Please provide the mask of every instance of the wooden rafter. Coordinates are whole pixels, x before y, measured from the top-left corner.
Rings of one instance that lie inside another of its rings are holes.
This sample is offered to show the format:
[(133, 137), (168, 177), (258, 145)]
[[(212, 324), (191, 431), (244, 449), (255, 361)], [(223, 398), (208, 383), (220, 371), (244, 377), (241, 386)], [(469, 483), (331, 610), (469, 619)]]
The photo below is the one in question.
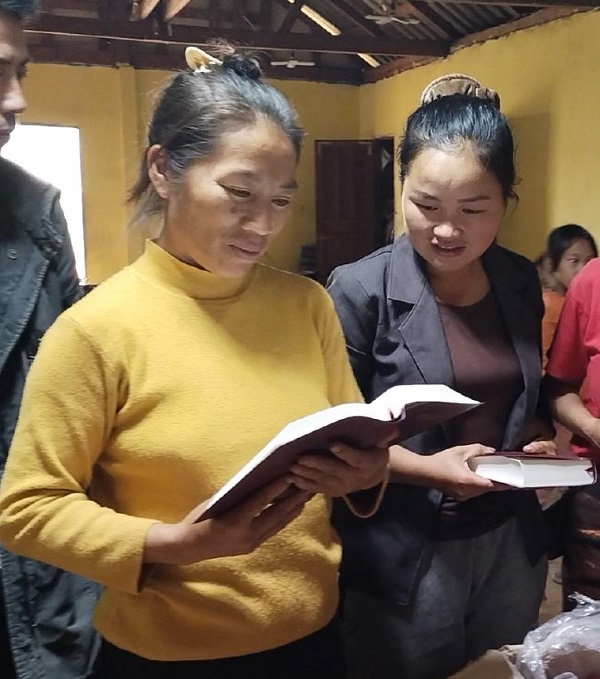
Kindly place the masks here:
[(278, 30), (279, 33), (287, 33), (293, 26), (299, 18), (301, 14), (302, 9), (305, 3), (305, 0), (297, 0), (290, 6)]
[(55, 35), (67, 35), (116, 40), (127, 40), (133, 42), (206, 45), (216, 39), (221, 38), (257, 49), (303, 50), (319, 52), (351, 54), (361, 52), (372, 54), (431, 56), (439, 57), (448, 55), (448, 44), (442, 41), (397, 39), (365, 37), (325, 36), (296, 33), (281, 34), (232, 29), (193, 27), (175, 24), (171, 25), (168, 31), (157, 30), (146, 22), (114, 22), (104, 23), (92, 20), (43, 15), (27, 26), (27, 31), (31, 33)]
[(189, 4), (191, 0), (163, 0), (166, 4), (165, 13), (165, 20), (171, 20), (185, 8)]
[(409, 0), (404, 2), (404, 5), (409, 7), (411, 11), (410, 14), (427, 26), (443, 39), (449, 40), (451, 36), (455, 34), (455, 31), (451, 25), (444, 21), (427, 3), (422, 0)]
[(273, 4), (271, 0), (260, 0), (260, 29), (264, 31), (270, 31), (272, 27), (272, 12)]
[(134, 18), (137, 20), (142, 20), (147, 18), (157, 6), (160, 0), (139, 0), (136, 2), (134, 2), (134, 8), (137, 4), (137, 9)]
[(385, 33), (381, 29), (364, 18), (364, 14), (360, 12), (347, 0), (331, 0), (330, 4), (336, 7), (341, 14), (372, 36), (385, 36)]

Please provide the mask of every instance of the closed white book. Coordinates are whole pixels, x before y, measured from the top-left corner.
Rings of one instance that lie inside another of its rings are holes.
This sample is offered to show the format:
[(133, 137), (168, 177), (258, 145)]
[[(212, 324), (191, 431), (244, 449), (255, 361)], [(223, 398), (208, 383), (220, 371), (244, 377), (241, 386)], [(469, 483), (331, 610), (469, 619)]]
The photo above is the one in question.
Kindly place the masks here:
[(478, 456), (469, 460), (469, 466), (477, 474), (492, 481), (519, 488), (568, 487), (591, 485), (596, 479), (596, 469), (594, 464), (590, 459), (567, 455), (538, 455), (508, 452), (501, 452), (486, 456)]

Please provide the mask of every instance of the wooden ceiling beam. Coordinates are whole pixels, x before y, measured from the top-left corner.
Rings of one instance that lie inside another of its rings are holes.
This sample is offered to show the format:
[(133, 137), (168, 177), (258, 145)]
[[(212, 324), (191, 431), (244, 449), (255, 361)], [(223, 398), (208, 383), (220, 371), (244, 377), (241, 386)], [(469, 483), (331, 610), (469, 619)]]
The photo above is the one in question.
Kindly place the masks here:
[[(51, 38), (43, 37), (39, 43), (30, 45), (30, 50), (35, 62), (41, 63), (94, 65), (114, 67), (126, 63), (136, 68), (164, 70), (180, 70), (186, 66), (182, 56), (170, 51), (164, 53), (146, 49), (136, 49), (140, 45), (135, 43), (103, 41), (89, 42), (79, 44), (63, 45), (52, 42)], [(265, 74), (269, 79), (315, 81), (336, 84), (348, 84), (357, 85), (361, 83), (362, 77), (360, 70), (331, 67), (297, 67), (290, 69), (266, 68)]]
[(221, 38), (257, 49), (280, 49), (298, 51), (302, 50), (329, 53), (342, 53), (351, 54), (359, 52), (374, 54), (425, 56), (447, 56), (449, 46), (446, 42), (430, 40), (416, 40), (364, 37), (324, 36), (299, 33), (289, 33), (285, 35), (276, 33), (256, 32), (249, 30), (203, 28), (174, 24), (155, 28), (147, 22), (111, 22), (105, 23), (87, 19), (42, 15), (26, 27), (27, 32), (34, 34), (69, 35), (92, 38), (103, 38), (115, 40), (129, 40), (133, 42), (206, 45), (216, 39)]
[(260, 20), (260, 30), (270, 32), (272, 29), (272, 14), (273, 4), (271, 0), (260, 0), (260, 10), (259, 14)]
[(191, 0), (162, 0), (166, 3), (165, 16), (165, 20), (171, 20), (177, 15), (189, 4)]
[(297, 0), (291, 5), (290, 5), (278, 29), (277, 33), (287, 33), (293, 26), (300, 17), (302, 9), (305, 3), (305, 0)]
[(133, 3), (139, 5), (139, 9), (136, 13), (137, 19), (142, 20), (147, 18), (157, 6), (160, 0), (139, 0)]

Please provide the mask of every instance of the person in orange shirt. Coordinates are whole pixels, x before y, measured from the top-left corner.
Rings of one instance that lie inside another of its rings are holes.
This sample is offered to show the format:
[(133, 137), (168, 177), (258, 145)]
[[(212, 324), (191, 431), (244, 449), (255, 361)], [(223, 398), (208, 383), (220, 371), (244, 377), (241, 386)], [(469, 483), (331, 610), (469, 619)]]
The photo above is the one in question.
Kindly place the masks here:
[(587, 262), (598, 256), (598, 250), (593, 236), (584, 228), (576, 224), (566, 224), (553, 229), (548, 237), (545, 259), (547, 267), (542, 277), (543, 295), (545, 311), (542, 323), (542, 344), (544, 367), (547, 361), (547, 353), (552, 343), (567, 290), (571, 282)]

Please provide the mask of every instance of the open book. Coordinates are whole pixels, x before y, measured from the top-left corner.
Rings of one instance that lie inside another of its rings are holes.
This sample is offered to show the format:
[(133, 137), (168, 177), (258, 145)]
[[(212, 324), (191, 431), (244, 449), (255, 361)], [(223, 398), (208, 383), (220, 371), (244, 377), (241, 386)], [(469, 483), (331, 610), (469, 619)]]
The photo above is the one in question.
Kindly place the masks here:
[(475, 457), (469, 460), (469, 467), (477, 474), (492, 481), (520, 488), (564, 487), (590, 485), (596, 480), (596, 470), (593, 462), (589, 459), (568, 455), (537, 455), (512, 452), (500, 452), (492, 455)]
[(285, 427), (209, 500), (198, 520), (215, 517), (243, 501), (261, 487), (287, 472), (300, 455), (309, 452), (327, 452), (332, 444), (339, 442), (361, 449), (368, 449), (379, 445), (396, 443), (442, 423), (477, 406), (479, 402), (466, 397), (446, 386), (424, 384), (420, 385), (399, 385), (391, 388), (369, 404), (353, 403), (334, 406), (292, 422)]

